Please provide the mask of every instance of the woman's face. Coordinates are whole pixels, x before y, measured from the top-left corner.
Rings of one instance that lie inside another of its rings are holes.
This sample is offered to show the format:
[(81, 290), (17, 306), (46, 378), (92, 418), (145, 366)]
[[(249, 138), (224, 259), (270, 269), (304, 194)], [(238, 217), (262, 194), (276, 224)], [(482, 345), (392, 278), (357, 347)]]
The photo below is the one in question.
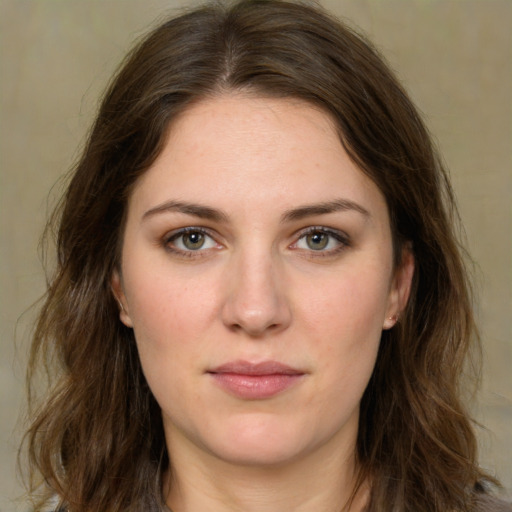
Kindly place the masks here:
[(382, 330), (393, 326), (395, 316), (406, 302), (412, 269), (412, 257), (406, 255), (402, 269), (394, 270), (390, 225), (385, 200), (376, 185), (355, 166), (343, 148), (329, 116), (304, 102), (233, 95), (206, 100), (192, 107), (173, 123), (162, 153), (137, 184), (130, 199), (122, 253), (121, 275), (114, 274), (112, 286), (122, 304), (121, 321), (133, 328), (145, 377), (162, 410), (167, 442), (172, 453), (210, 457), (243, 464), (280, 464), (320, 452), (350, 454), (355, 446), (360, 400), (373, 370)]

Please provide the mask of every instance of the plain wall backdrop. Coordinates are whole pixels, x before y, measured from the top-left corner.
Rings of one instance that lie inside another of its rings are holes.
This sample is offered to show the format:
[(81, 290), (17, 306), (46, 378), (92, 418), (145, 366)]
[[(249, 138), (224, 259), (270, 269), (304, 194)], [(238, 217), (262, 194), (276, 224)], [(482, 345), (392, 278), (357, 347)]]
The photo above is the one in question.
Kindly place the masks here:
[[(324, 0), (321, 4), (360, 28), (377, 44), (418, 105), (437, 140), (452, 175), (471, 254), (477, 264), (476, 285), (480, 299), (477, 308), (485, 354), (483, 385), (475, 407), (475, 415), (488, 429), (479, 429), (482, 465), (500, 476), (506, 487), (512, 488), (512, 99), (512, 0)], [(128, 48), (156, 22), (179, 8), (195, 4), (188, 0), (0, 0), (0, 237), (0, 512), (26, 510), (26, 505), (14, 499), (23, 492), (16, 475), (15, 462), (23, 425), (18, 418), (24, 402), (24, 373), (29, 334), (35, 311), (27, 309), (44, 293), (45, 279), (37, 252), (38, 242), (50, 206), (54, 204), (60, 189), (52, 185), (72, 166), (91, 122), (104, 86)]]

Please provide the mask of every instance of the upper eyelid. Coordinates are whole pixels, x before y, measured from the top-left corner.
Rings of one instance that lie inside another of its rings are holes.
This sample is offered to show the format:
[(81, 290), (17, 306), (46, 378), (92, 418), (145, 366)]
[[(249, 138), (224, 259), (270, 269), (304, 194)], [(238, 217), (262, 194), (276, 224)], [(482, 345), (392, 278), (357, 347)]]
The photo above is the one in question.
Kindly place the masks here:
[(170, 240), (174, 238), (177, 238), (182, 235), (193, 232), (199, 232), (206, 235), (211, 237), (211, 238), (215, 239), (215, 237), (212, 233), (210, 229), (204, 227), (198, 226), (185, 226), (187, 227), (178, 228), (170, 231), (165, 234), (163, 238), (167, 240)]
[(299, 238), (308, 234), (316, 231), (335, 236), (337, 238), (348, 241), (350, 239), (349, 235), (345, 232), (341, 230), (324, 226), (310, 226), (300, 230), (296, 232), (295, 236)]

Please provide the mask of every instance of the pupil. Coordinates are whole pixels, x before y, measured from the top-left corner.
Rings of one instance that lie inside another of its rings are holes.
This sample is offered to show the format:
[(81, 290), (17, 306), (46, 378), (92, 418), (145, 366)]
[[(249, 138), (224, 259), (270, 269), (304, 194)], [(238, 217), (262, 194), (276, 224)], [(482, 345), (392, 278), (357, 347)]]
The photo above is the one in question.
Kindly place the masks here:
[(328, 236), (324, 233), (313, 233), (309, 235), (308, 235), (307, 239), (309, 247), (314, 250), (320, 250), (326, 247), (328, 242)]
[(201, 247), (203, 245), (204, 241), (204, 236), (203, 234), (198, 232), (193, 232), (195, 233), (190, 233), (184, 236), (184, 244), (187, 248), (192, 249), (197, 249)]

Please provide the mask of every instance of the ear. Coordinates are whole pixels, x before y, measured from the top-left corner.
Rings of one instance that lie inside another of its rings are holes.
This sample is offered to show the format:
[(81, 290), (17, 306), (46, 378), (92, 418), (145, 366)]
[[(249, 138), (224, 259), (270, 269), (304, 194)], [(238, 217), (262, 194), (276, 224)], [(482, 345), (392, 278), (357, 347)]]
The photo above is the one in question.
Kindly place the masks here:
[(414, 257), (411, 244), (406, 244), (402, 251), (401, 263), (395, 271), (391, 285), (388, 301), (388, 305), (386, 313), (386, 317), (383, 324), (383, 329), (391, 329), (397, 322), (401, 313), (405, 308), (409, 298), (415, 266)]
[(118, 270), (114, 270), (111, 280), (111, 288), (114, 296), (119, 306), (120, 310), (120, 319), (122, 323), (128, 327), (133, 328), (133, 324), (130, 316), (125, 294), (123, 289), (122, 280), (120, 274)]

